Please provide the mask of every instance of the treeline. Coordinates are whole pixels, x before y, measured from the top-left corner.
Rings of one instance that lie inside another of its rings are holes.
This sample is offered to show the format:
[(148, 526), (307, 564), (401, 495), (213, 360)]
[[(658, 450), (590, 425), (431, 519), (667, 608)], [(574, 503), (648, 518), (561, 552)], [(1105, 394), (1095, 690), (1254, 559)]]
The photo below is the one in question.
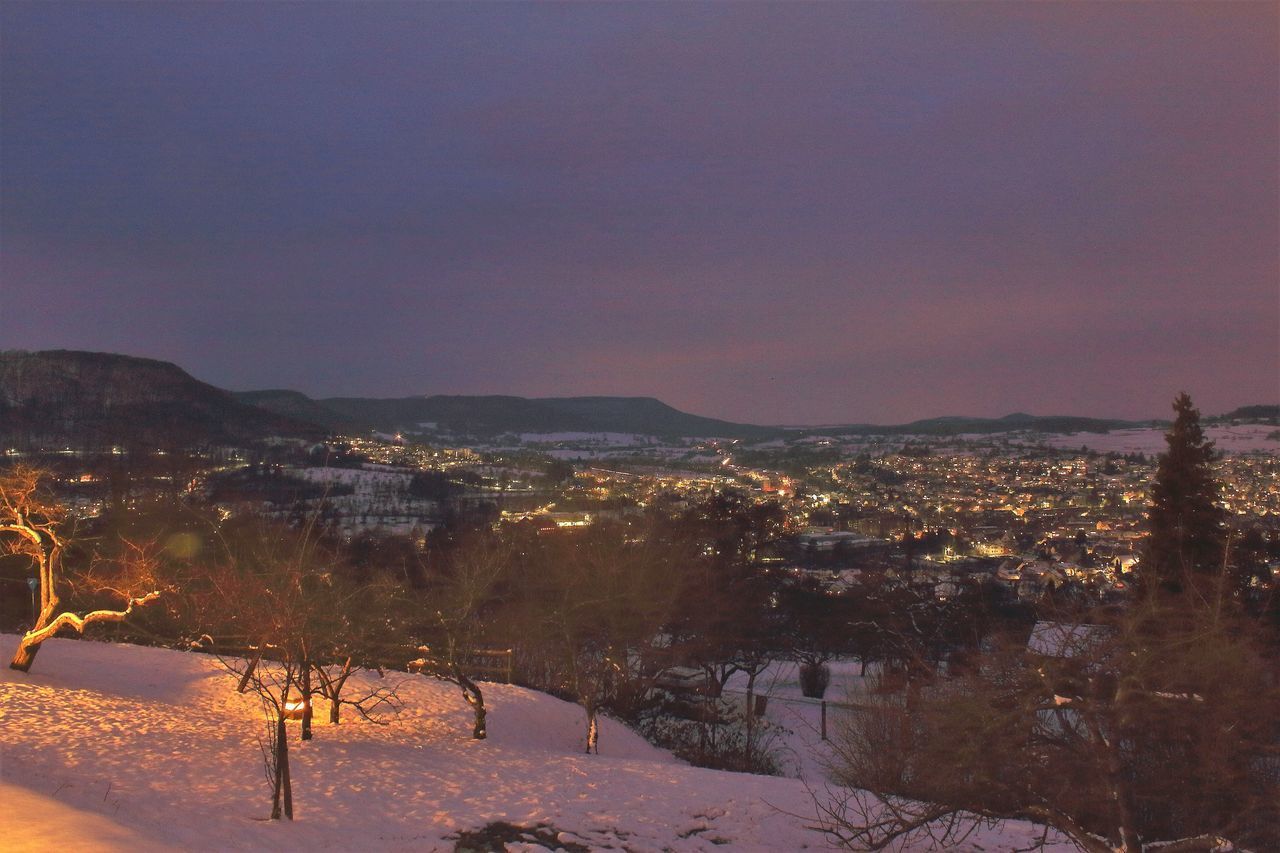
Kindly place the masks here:
[[(283, 710), (286, 692), (305, 704), (308, 734), (312, 698), (329, 700), (333, 722), (348, 701), (340, 691), (353, 668), (415, 669), (455, 683), (475, 716), (473, 736), (484, 737), (487, 724), (482, 684), (494, 675), (494, 651), (504, 654), (512, 680), (582, 705), (585, 749), (597, 751), (600, 713), (618, 716), (659, 738), (664, 732), (692, 760), (716, 766), (767, 770), (750, 715), (731, 717), (716, 701), (733, 675), (744, 672), (751, 695), (757, 676), (774, 660), (797, 661), (806, 693), (822, 696), (832, 659), (855, 657), (907, 678), (938, 667), (961, 665), (999, 625), (1029, 627), (1028, 614), (1001, 599), (997, 589), (975, 582), (940, 600), (933, 591), (876, 574), (836, 592), (808, 577), (760, 569), (755, 555), (780, 535), (784, 515), (776, 504), (755, 504), (738, 493), (724, 493), (680, 510), (653, 511), (632, 520), (548, 533), (531, 524), (454, 523), (433, 533), (423, 547), (408, 538), (369, 532), (346, 541), (328, 536), (320, 524), (286, 524), (252, 516), (222, 517), (164, 499), (84, 523), (57, 554), (59, 583), (81, 610), (102, 609), (113, 595), (139, 596), (163, 590), (156, 604), (136, 610), (110, 630), (139, 641), (202, 648), (248, 667), (242, 687), (252, 687), (258, 659), (286, 670), (272, 695)], [(697, 672), (693, 713), (686, 696), (674, 696), (659, 683), (674, 666)], [(693, 739), (657, 722), (673, 714), (692, 718), (699, 731)], [(45, 513), (60, 518), (60, 507), (49, 502)]]
[(1280, 850), (1280, 599), (1261, 535), (1233, 531), (1212, 469), (1218, 457), (1185, 393), (1173, 403), (1176, 416), (1153, 480), (1146, 539), (1132, 594), (1121, 602), (1101, 604), (1061, 597), (1040, 604), (1036, 627), (1028, 643), (991, 644), (968, 667), (937, 670), (895, 692), (885, 692), (836, 737), (836, 779), (845, 786), (843, 796), (819, 805), (831, 836), (858, 850), (890, 846), (948, 848), (960, 844), (977, 825), (1015, 817), (1044, 823), (1087, 852)]
[[(1059, 596), (1028, 608), (982, 580), (918, 586), (889, 572), (864, 575), (840, 587), (761, 567), (758, 558), (783, 532), (781, 507), (728, 492), (573, 531), (453, 520), (424, 543), (371, 533), (344, 543), (305, 519), (292, 527), (250, 516), (223, 518), (173, 500), (113, 513), (73, 530), (63, 507), (40, 490), (38, 472), (20, 469), (0, 476), (0, 530), (10, 557), (0, 569), (35, 567), (40, 610), (11, 665), (27, 670), (45, 638), (102, 621), (125, 635), (212, 651), (237, 678), (237, 687), (261, 696), (270, 732), (268, 758), (275, 816), (291, 814), (285, 719), (297, 715), (302, 739), (311, 737), (312, 703), (327, 701), (332, 724), (346, 709), (373, 720), (397, 708), (396, 692), (352, 677), (358, 669), (415, 671), (453, 683), (472, 714), (471, 736), (488, 735), (484, 683), (496, 672), (581, 705), (585, 750), (599, 750), (600, 714), (618, 715), (705, 765), (768, 770), (752, 699), (757, 679), (774, 660), (795, 661), (805, 693), (821, 697), (836, 657), (875, 663), (872, 697), (835, 737), (837, 780), (846, 786), (842, 800), (817, 804), (830, 837), (853, 847), (879, 849), (891, 844), (954, 847), (979, 820), (1035, 819), (1091, 851), (1274, 849), (1280, 844), (1280, 685), (1276, 676), (1280, 603), (1262, 539), (1233, 534), (1212, 471), (1216, 456), (1184, 394), (1152, 485), (1149, 530), (1133, 596), (1116, 604)], [(728, 714), (720, 697), (733, 676), (744, 675), (748, 691), (741, 715)], [(672, 692), (672, 672), (696, 674)]]

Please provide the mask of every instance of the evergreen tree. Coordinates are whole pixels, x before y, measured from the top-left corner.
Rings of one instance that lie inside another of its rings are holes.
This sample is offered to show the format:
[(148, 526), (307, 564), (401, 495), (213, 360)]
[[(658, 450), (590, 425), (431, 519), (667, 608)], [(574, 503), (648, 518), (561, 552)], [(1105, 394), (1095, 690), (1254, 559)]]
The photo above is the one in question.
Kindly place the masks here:
[(1220, 487), (1211, 468), (1218, 454), (1203, 432), (1198, 411), (1184, 391), (1174, 401), (1175, 420), (1165, 439), (1169, 448), (1160, 457), (1152, 489), (1152, 501), (1148, 516), (1149, 535), (1142, 563), (1147, 582), (1162, 590), (1173, 593), (1181, 592), (1194, 578), (1214, 575), (1221, 571), (1224, 554), (1225, 512), (1218, 503)]

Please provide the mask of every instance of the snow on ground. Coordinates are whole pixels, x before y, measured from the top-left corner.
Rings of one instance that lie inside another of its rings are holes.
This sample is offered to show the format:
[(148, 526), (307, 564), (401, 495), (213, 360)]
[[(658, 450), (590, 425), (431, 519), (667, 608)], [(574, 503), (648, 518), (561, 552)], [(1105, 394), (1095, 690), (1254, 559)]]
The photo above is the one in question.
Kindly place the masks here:
[[(811, 436), (801, 439), (776, 439), (749, 445), (753, 449), (768, 449), (830, 441), (847, 454), (868, 452), (875, 456), (899, 451), (906, 442), (921, 442), (935, 446), (947, 446), (952, 455), (969, 454), (998, 443), (1008, 443), (1031, 446), (1044, 445), (1067, 450), (1078, 450), (1082, 445), (1095, 452), (1139, 453), (1155, 455), (1166, 451), (1165, 428), (1136, 428), (1114, 430), (1104, 433), (1043, 433), (1024, 431), (1000, 433), (964, 433), (951, 436), (940, 436), (927, 434), (888, 436)], [(1280, 438), (1269, 437), (1277, 433), (1277, 427), (1264, 424), (1237, 424), (1205, 426), (1205, 435), (1216, 443), (1216, 448), (1226, 453), (1280, 453)]]
[[(826, 838), (812, 828), (815, 806), (803, 781), (719, 772), (685, 766), (617, 722), (604, 720), (600, 755), (582, 755), (582, 713), (578, 707), (536, 692), (505, 685), (487, 685), (490, 739), (470, 740), (468, 710), (452, 686), (419, 676), (389, 673), (407, 707), (397, 720), (379, 727), (351, 715), (334, 728), (320, 707), (314, 741), (289, 744), (297, 818), (293, 824), (265, 821), (270, 803), (257, 742), (263, 721), (256, 697), (234, 693), (234, 680), (210, 657), (193, 653), (72, 640), (48, 640), (30, 673), (0, 672), (0, 847), (21, 850), (71, 846), (86, 850), (448, 850), (456, 832), (501, 821), (530, 826), (543, 822), (564, 833), (561, 841), (634, 850), (800, 850), (826, 847)], [(1028, 845), (1036, 829), (1026, 823), (970, 838), (970, 849), (1009, 850)], [(0, 634), (0, 647), (11, 649), (17, 638)], [(377, 676), (361, 673), (364, 684), (373, 684)]]
[(542, 451), (551, 458), (566, 461), (581, 461), (604, 460), (616, 458), (620, 455), (617, 450), (598, 450), (563, 448), (555, 448)]
[[(1054, 434), (1036, 438), (1045, 444), (1059, 448), (1076, 449), (1083, 445), (1096, 452), (1140, 453), (1151, 455), (1162, 453), (1167, 449), (1164, 429), (1118, 429), (1107, 433)], [(1218, 450), (1228, 453), (1268, 452), (1280, 454), (1280, 440), (1267, 437), (1277, 432), (1277, 427), (1261, 424), (1242, 424), (1231, 426), (1209, 426), (1204, 429), (1206, 437), (1214, 442)]]
[[(98, 813), (90, 806), (87, 810), (72, 804), (94, 795), (92, 788), (58, 788), (56, 796), (49, 796), (0, 780), (0, 802), (4, 803), (5, 814), (0, 825), (3, 829), (3, 848), (10, 853), (43, 853), (64, 848), (69, 840), (75, 840), (79, 848), (89, 850), (125, 850), (147, 853), (167, 851), (167, 846), (155, 843), (131, 829), (116, 822), (109, 816)], [(110, 793), (103, 785), (103, 804), (115, 806), (107, 800)]]
[[(767, 697), (765, 718), (776, 727), (768, 737), (771, 751), (775, 754), (784, 773), (804, 780), (819, 787), (828, 781), (828, 769), (834, 754), (830, 741), (822, 738), (823, 701), (804, 697), (799, 684), (798, 663), (780, 661), (772, 664), (756, 677), (755, 694)], [(855, 712), (845, 706), (866, 700), (868, 687), (861, 673), (861, 665), (855, 661), (834, 661), (829, 664), (831, 679), (825, 694), (828, 738), (837, 737), (840, 728)], [(747, 677), (738, 672), (728, 680), (725, 692), (726, 699), (739, 703), (739, 709), (745, 709)], [(868, 669), (868, 676), (875, 673), (874, 665)]]
[(639, 447), (617, 446), (600, 449), (591, 449), (579, 447), (545, 449), (541, 451), (552, 458), (571, 461), (578, 460), (626, 460), (638, 457), (650, 459), (682, 460), (690, 454), (689, 448), (682, 446), (649, 446)]
[(366, 494), (398, 493), (406, 489), (412, 478), (412, 474), (404, 471), (362, 468), (357, 469), (322, 467), (305, 467), (290, 472), (307, 481), (326, 484), (335, 483), (352, 486), (358, 494)]
[(520, 441), (527, 444), (540, 443), (576, 443), (626, 447), (633, 446), (661, 444), (660, 440), (653, 436), (634, 433), (608, 432), (549, 432), (545, 433), (521, 433), (519, 437)]

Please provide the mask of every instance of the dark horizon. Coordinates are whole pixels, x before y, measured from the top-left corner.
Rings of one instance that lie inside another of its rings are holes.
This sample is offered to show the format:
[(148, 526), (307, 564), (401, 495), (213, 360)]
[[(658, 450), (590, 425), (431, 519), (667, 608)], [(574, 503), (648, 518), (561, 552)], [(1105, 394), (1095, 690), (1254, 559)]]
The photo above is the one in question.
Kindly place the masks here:
[[(1168, 422), (1172, 420), (1171, 412), (1173, 400), (1180, 391), (1172, 391), (1164, 413), (1144, 417), (1128, 417), (1092, 411), (1037, 411), (1017, 410), (995, 413), (939, 412), (903, 421), (894, 421), (872, 418), (861, 420), (801, 423), (787, 422), (738, 421), (714, 412), (686, 409), (661, 398), (651, 395), (618, 393), (525, 395), (521, 394), (468, 394), (464, 392), (439, 395), (470, 397), (493, 396), (506, 396), (530, 399), (567, 399), (596, 397), (630, 399), (654, 399), (688, 414), (752, 426), (798, 428), (814, 428), (871, 425), (876, 426), (896, 426), (908, 423), (949, 417), (996, 420), (1014, 415), (1029, 415), (1035, 417), (1078, 417), (1102, 420), (1157, 421)], [(313, 400), (341, 398), (386, 399), (408, 399), (437, 396), (433, 393), (414, 393), (378, 396), (364, 394), (320, 395), (309, 393), (303, 389), (278, 386), (264, 386), (252, 388), (223, 388), (234, 393), (267, 392), (299, 392)], [(1221, 416), (1245, 407), (1264, 405), (1280, 405), (1277, 399), (1265, 399), (1240, 402), (1220, 410), (1207, 410), (1196, 401), (1196, 408), (1206, 417)], [(207, 382), (218, 387), (217, 383)]]
[(1185, 389), (1207, 415), (1274, 400), (1280, 381), (1280, 9), (1271, 3), (684, 4), (129, 4), (104, 2), (0, 5), (0, 229), (6, 310), (0, 312), (0, 348), (99, 350), (162, 358), (223, 389), (289, 388), (316, 397), (463, 394), (652, 396), (686, 412), (754, 424), (902, 423), (957, 412), (1056, 412), (1132, 420), (1167, 419), (1172, 396)]
[[(869, 426), (897, 427), (911, 422), (951, 418), (983, 420), (995, 420), (1020, 415), (1053, 418), (1087, 418), (1097, 420), (1126, 420), (1136, 422), (1158, 421), (1169, 422), (1171, 418), (1166, 414), (1142, 418), (1128, 418), (1091, 411), (1019, 411), (980, 414), (965, 412), (939, 412), (906, 421), (892, 421), (870, 418), (864, 420), (815, 423), (775, 423), (752, 421), (736, 421), (713, 412), (684, 409), (660, 398), (649, 395), (607, 394), (584, 395), (554, 394), (534, 396), (514, 394), (459, 394), (441, 395), (468, 397), (505, 396), (528, 399), (587, 399), (596, 397), (615, 399), (652, 399), (690, 415), (768, 428), (820, 429), (828, 427)], [(379, 396), (365, 394), (333, 395), (320, 395), (309, 393), (304, 389), (279, 386), (267, 386), (251, 388), (227, 388), (188, 371), (182, 364), (175, 365), (196, 380), (233, 393), (301, 393), (313, 400), (338, 399), (361, 399), (394, 400), (424, 398), (436, 395), (430, 394), (406, 394)], [(1264, 405), (1280, 405), (1276, 400), (1257, 400), (1230, 406), (1220, 411), (1197, 407), (1205, 417), (1221, 416), (1245, 407)], [(130, 358), (150, 358), (130, 353), (104, 353), (92, 351), (63, 349), (49, 351), (13, 350), (17, 352), (57, 352), (61, 351), (94, 355), (119, 356)], [(1170, 409), (1174, 398), (1170, 395)], [(7, 351), (0, 350), (0, 356)]]

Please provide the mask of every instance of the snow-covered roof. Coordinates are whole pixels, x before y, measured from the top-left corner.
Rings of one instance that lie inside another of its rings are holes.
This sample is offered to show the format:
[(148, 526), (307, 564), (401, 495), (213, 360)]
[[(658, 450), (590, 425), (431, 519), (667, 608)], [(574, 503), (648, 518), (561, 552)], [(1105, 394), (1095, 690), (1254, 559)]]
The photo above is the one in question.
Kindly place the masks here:
[(1090, 654), (1097, 650), (1112, 634), (1112, 629), (1105, 626), (1047, 621), (1040, 621), (1035, 624), (1027, 643), (1028, 651), (1047, 657), (1066, 658), (1074, 658)]

